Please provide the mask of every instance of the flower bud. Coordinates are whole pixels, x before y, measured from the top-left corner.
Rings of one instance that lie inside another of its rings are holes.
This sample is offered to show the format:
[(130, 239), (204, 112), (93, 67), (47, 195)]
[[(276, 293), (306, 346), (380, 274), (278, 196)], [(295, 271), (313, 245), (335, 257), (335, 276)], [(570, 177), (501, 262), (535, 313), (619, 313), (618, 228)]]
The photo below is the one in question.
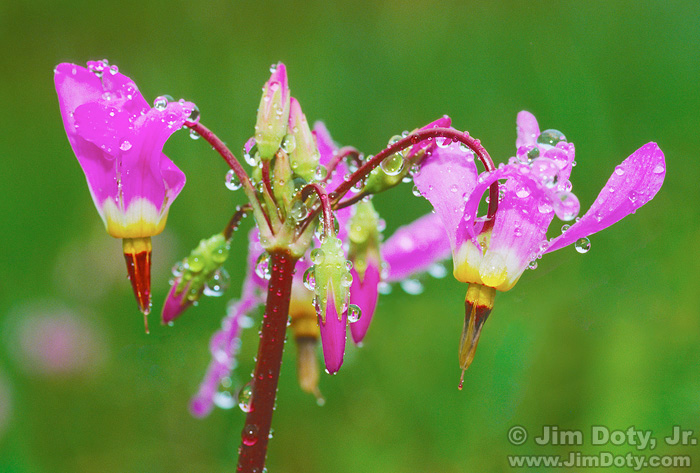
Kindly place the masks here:
[(292, 151), (289, 153), (291, 161), (291, 167), (294, 172), (308, 182), (312, 182), (315, 178), (316, 169), (318, 168), (320, 156), (314, 137), (311, 132), (306, 118), (302, 111), (298, 101), (293, 96), (291, 100), (289, 122), (289, 129), (290, 133), (294, 138), (295, 145)]
[(228, 275), (222, 267), (229, 255), (230, 243), (226, 239), (223, 234), (219, 233), (207, 239), (201, 240), (198, 246), (179, 264), (174, 271), (175, 278), (164, 304), (162, 314), (162, 323), (167, 324), (179, 317), (184, 310), (197, 301), (206, 290), (211, 295), (221, 295), (225, 289), (225, 285)]
[(319, 320), (319, 324), (325, 361), (327, 369), (331, 374), (338, 371), (342, 365), (345, 348), (346, 338), (347, 313), (349, 293), (349, 288), (352, 282), (352, 277), (348, 270), (348, 265), (342, 249), (342, 241), (332, 233), (325, 237), (314, 257), (315, 297), (314, 303)]
[(348, 256), (353, 265), (351, 272), (352, 278), (352, 284), (350, 290), (350, 303), (358, 306), (361, 310), (361, 317), (355, 321), (350, 323), (351, 334), (355, 343), (360, 343), (366, 334), (377, 303), (381, 261), (379, 250), (380, 233), (379, 228), (379, 217), (371, 202), (362, 202), (355, 205), (355, 212), (349, 222), (348, 227), (349, 249)]
[(263, 88), (263, 93), (258, 111), (257, 120), (255, 127), (255, 138), (261, 159), (270, 160), (277, 152), (284, 137), (287, 133), (287, 127), (289, 119), (290, 101), (290, 94), (285, 64), (279, 63), (274, 69), (270, 78)]

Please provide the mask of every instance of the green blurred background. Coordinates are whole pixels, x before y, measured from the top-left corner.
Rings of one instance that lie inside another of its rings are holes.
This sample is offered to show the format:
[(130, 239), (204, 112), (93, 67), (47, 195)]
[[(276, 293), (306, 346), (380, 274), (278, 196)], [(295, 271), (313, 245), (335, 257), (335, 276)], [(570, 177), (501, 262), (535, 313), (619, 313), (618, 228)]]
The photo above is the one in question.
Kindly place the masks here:
[[(97, 1), (1, 0), (0, 14), (3, 177), (0, 192), (3, 238), (0, 277), (0, 472), (225, 472), (234, 470), (244, 413), (217, 408), (206, 420), (192, 419), (186, 407), (209, 362), (208, 340), (224, 313), (226, 298), (205, 300), (172, 328), (158, 325), (146, 336), (125, 275), (119, 242), (105, 234), (63, 130), (51, 75), (55, 64), (107, 58), (137, 82), (147, 101), (165, 93), (197, 102), (205, 122), (237, 151), (252, 133), (260, 91), (272, 62), (283, 61), (288, 65), (291, 87), (310, 121), (323, 118), (337, 142), (375, 154), (391, 136), (449, 113), (455, 126), (477, 135), (498, 162), (514, 154), (515, 116), (522, 108), (534, 112), (543, 128), (560, 128), (577, 147), (574, 189), (586, 210), (618, 163), (647, 141), (657, 141), (666, 154), (668, 174), (659, 196), (633, 216), (592, 237), (592, 250), (583, 256), (570, 247), (547, 256), (508, 293), (499, 294), (462, 392), (458, 391), (457, 345), (463, 319), (464, 286), (451, 278), (424, 278), (424, 294), (410, 297), (398, 287), (382, 298), (363, 349), (349, 348), (341, 373), (321, 378), (327, 405), (320, 407), (296, 386), (293, 344), (287, 344), (268, 463), (270, 472), (465, 472), (508, 471), (508, 454), (597, 453), (688, 454), (699, 469), (700, 446), (664, 446), (638, 452), (631, 445), (594, 447), (589, 440), (591, 425), (652, 430), (659, 441), (677, 424), (698, 434), (700, 416), (699, 213), (700, 2), (407, 2)], [(188, 184), (173, 207), (165, 233), (154, 239), (154, 299), (157, 312), (166, 293), (170, 266), (203, 238), (219, 231), (243, 196), (224, 188), (225, 164), (204, 144), (180, 132), (167, 143), (166, 152), (187, 174)], [(387, 234), (431, 208), (405, 184), (374, 199), (387, 224)], [(585, 431), (583, 447), (510, 445), (506, 434), (512, 425), (524, 425), (533, 436), (546, 425)], [(249, 379), (258, 330), (247, 331), (234, 383)], [(228, 267), (233, 278), (228, 296), (237, 297), (244, 269), (246, 245), (241, 237)], [(58, 355), (44, 353), (52, 342), (62, 347)]]

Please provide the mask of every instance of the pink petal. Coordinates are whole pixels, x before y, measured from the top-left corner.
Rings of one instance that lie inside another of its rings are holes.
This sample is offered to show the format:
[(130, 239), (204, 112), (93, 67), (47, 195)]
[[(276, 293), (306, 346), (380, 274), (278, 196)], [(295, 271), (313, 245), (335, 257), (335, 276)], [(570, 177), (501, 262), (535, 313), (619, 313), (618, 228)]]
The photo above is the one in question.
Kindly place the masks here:
[(665, 176), (666, 168), (664, 155), (656, 143), (651, 142), (641, 147), (617, 167), (589, 210), (580, 220), (569, 228), (566, 232), (552, 240), (548, 252), (563, 248), (579, 239), (597, 232), (613, 224), (632, 213), (652, 199), (661, 187)]
[(516, 122), (517, 124), (517, 131), (516, 148), (520, 148), (521, 146), (536, 145), (538, 136), (540, 135), (540, 130), (536, 119), (533, 114), (527, 111), (522, 111), (518, 113)]
[(431, 265), (440, 260), (448, 258), (450, 254), (449, 240), (442, 222), (437, 214), (430, 212), (411, 223), (398, 229), (394, 233), (381, 247), (382, 258), (388, 265), (388, 273), (387, 282), (393, 282), (405, 279), (416, 273), (426, 271)]
[[(482, 278), (493, 277), (493, 273), (505, 278), (492, 286), (500, 290), (508, 290), (519, 278), (529, 263), (539, 253), (542, 243), (546, 241), (546, 231), (554, 215), (551, 197), (532, 173), (526, 164), (504, 165), (482, 178), (468, 199), (464, 212), (464, 219), (461, 224), (458, 236), (459, 241), (470, 240), (474, 245), (478, 245), (477, 236), (481, 228), (473, 225), (481, 196), (495, 180), (508, 179), (502, 186), (504, 193), (499, 203), (488, 246), (480, 261), (468, 261), (467, 264), (478, 269)], [(488, 281), (483, 282), (489, 285)]]
[(342, 365), (344, 356), (346, 340), (347, 314), (347, 310), (344, 310), (340, 318), (336, 310), (336, 305), (332, 287), (332, 283), (328, 284), (325, 324), (319, 315), (319, 326), (325, 363), (327, 370), (330, 374), (336, 373)]
[(186, 297), (189, 285), (182, 290), (180, 294), (175, 294), (181, 278), (177, 278), (177, 280), (173, 283), (164, 303), (161, 315), (162, 324), (167, 324), (178, 318), (186, 309), (192, 305), (192, 301), (188, 300)]
[(478, 174), (474, 160), (473, 152), (464, 152), (456, 142), (445, 148), (436, 147), (425, 157), (420, 165), (420, 171), (414, 177), (414, 182), (423, 196), (429, 200), (442, 222), (453, 252), (457, 245), (457, 237), (456, 233), (464, 212), (465, 204), (464, 198), (472, 193), (476, 184)]
[(359, 320), (350, 324), (351, 333), (353, 340), (356, 344), (361, 342), (366, 334), (373, 316), (376, 307), (378, 296), (378, 287), (380, 280), (380, 273), (379, 262), (369, 259), (363, 280), (354, 268), (350, 271), (353, 277), (353, 281), (350, 290), (350, 303), (358, 306), (361, 310), (361, 316)]
[(316, 138), (317, 145), (320, 155), (320, 165), (328, 165), (338, 148), (336, 144), (334, 143), (328, 130), (324, 123), (318, 120), (314, 125), (312, 133)]

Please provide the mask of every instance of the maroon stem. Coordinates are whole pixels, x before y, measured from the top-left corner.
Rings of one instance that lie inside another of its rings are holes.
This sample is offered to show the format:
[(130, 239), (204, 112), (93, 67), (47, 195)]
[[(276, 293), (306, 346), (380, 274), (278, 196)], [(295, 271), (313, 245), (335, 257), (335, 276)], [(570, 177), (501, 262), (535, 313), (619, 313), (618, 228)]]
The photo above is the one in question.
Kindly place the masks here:
[[(357, 182), (364, 178), (386, 158), (391, 155), (427, 140), (440, 137), (463, 143), (473, 151), (489, 172), (496, 169), (490, 156), (478, 139), (471, 137), (468, 133), (449, 128), (436, 127), (436, 128), (421, 129), (414, 132), (389, 146), (364, 163), (358, 170), (351, 175), (349, 179), (343, 181), (333, 192), (336, 196), (333, 202), (334, 206), (352, 187)], [(488, 217), (493, 217), (497, 209), (499, 193), (497, 180), (490, 187)]]
[(302, 191), (302, 199), (304, 199), (313, 191), (318, 195), (321, 205), (321, 209), (323, 216), (324, 232), (327, 234), (333, 231), (334, 226), (333, 223), (333, 215), (330, 202), (329, 197), (324, 188), (320, 185), (316, 183), (308, 184)]
[(251, 204), (245, 204), (240, 206), (231, 218), (228, 223), (223, 232), (223, 234), (226, 240), (230, 240), (232, 238), (233, 234), (238, 228), (242, 220), (251, 210)]
[(335, 169), (340, 162), (347, 157), (352, 157), (356, 164), (358, 168), (362, 166), (362, 162), (360, 158), (360, 152), (356, 149), (352, 147), (343, 147), (332, 157), (327, 167), (328, 174), (325, 180), (329, 181)]
[(264, 469), (272, 417), (275, 406), (275, 401), (285, 339), (294, 269), (297, 260), (287, 252), (279, 250), (270, 253), (271, 276), (268, 285), (267, 301), (260, 334), (260, 341), (252, 386), (251, 410), (247, 414), (242, 434), (242, 442), (240, 447), (237, 472), (252, 473), (262, 473)]

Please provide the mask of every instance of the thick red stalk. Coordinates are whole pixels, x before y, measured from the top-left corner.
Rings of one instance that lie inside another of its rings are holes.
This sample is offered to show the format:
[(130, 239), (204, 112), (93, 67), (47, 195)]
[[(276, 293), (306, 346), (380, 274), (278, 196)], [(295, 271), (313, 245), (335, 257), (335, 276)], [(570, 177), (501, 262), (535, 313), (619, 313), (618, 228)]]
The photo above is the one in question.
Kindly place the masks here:
[(260, 341), (252, 386), (251, 410), (247, 414), (242, 434), (242, 442), (240, 447), (237, 471), (245, 473), (261, 473), (264, 469), (272, 417), (274, 409), (278, 382), (285, 340), (294, 269), (297, 260), (286, 251), (272, 251), (270, 255), (271, 275), (268, 285), (267, 301), (260, 334)]

